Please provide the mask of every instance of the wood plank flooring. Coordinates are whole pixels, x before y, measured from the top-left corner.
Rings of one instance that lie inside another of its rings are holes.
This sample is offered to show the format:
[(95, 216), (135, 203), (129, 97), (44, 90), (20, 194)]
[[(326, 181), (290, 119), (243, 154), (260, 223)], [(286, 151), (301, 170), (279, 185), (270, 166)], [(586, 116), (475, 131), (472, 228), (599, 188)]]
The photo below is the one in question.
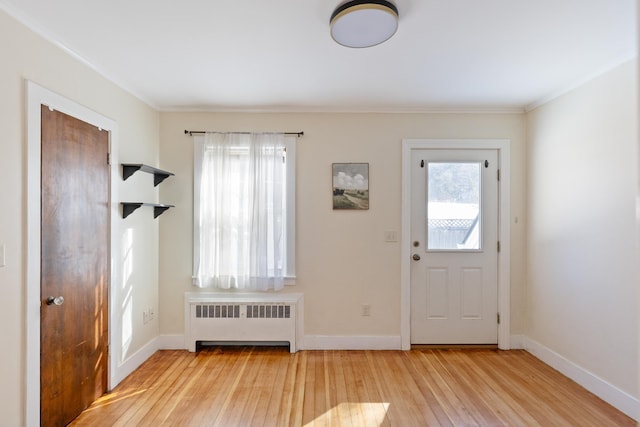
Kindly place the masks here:
[(111, 392), (98, 400), (73, 422), (73, 426), (487, 426), (634, 426), (636, 422), (524, 351), (428, 349), (401, 351), (301, 351), (292, 355), (282, 348), (256, 347), (212, 347), (193, 353), (182, 351), (159, 351)]

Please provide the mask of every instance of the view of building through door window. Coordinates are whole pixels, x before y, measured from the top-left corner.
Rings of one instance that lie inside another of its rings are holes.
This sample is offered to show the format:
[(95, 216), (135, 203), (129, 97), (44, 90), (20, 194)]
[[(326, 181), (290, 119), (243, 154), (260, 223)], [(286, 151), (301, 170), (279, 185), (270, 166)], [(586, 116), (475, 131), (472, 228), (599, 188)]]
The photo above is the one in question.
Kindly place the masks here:
[(481, 250), (481, 212), (480, 208), (481, 180), (481, 163), (474, 163), (429, 162), (427, 177), (427, 250)]

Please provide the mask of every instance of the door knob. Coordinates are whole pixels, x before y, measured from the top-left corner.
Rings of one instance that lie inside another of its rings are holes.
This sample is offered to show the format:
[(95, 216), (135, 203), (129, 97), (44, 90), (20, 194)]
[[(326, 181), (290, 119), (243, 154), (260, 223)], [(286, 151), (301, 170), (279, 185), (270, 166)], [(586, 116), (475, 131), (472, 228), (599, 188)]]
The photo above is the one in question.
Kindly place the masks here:
[(414, 254), (412, 257), (413, 260), (415, 261), (419, 261), (421, 258), (419, 254)]
[(55, 305), (59, 306), (63, 304), (64, 300), (65, 299), (61, 296), (53, 297), (54, 296), (49, 296), (48, 298), (47, 296), (46, 303), (48, 305)]

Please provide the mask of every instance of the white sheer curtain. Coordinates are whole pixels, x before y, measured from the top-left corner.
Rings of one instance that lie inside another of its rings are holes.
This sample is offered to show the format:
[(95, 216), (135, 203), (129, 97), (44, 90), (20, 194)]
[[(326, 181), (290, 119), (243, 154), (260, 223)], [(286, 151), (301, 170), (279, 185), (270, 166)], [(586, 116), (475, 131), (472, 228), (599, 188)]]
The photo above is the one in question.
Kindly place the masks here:
[(282, 189), (286, 171), (283, 159), (284, 134), (206, 133), (203, 138), (195, 138), (194, 156), (194, 285), (200, 287), (214, 287), (226, 289), (266, 290), (283, 288), (285, 196)]

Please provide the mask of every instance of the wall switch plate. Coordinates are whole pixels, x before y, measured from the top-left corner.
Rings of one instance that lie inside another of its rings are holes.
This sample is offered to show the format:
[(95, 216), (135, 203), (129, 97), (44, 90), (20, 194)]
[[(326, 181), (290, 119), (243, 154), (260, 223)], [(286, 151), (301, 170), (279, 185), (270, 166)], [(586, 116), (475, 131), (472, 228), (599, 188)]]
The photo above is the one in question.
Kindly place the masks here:
[(366, 303), (361, 305), (361, 315), (364, 316), (371, 316), (371, 305)]
[(398, 235), (397, 231), (391, 230), (387, 231), (385, 231), (384, 234), (385, 242), (397, 242), (398, 240)]

